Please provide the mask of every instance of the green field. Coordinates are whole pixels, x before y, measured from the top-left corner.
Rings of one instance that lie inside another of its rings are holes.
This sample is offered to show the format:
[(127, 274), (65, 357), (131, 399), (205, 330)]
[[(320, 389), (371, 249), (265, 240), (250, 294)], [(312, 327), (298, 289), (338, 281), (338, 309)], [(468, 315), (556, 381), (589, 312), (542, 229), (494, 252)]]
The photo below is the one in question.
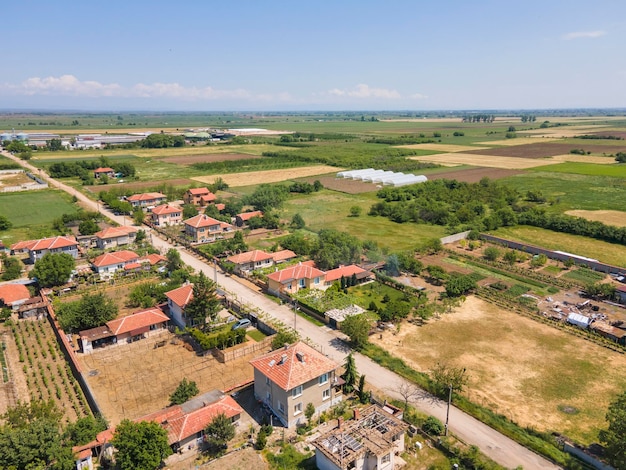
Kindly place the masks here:
[(626, 164), (621, 164), (617, 163), (611, 164), (605, 164), (583, 163), (569, 162), (539, 167), (533, 170), (536, 171), (558, 173), (563, 173), (594, 176), (605, 176), (615, 178), (626, 178)]
[[(328, 190), (324, 190), (307, 196), (293, 196), (287, 201), (280, 217), (289, 220), (298, 212), (303, 218), (310, 230), (317, 231), (326, 228), (332, 228), (350, 233), (362, 240), (374, 240), (381, 246), (393, 251), (414, 249), (428, 239), (445, 236), (445, 230), (442, 226), (419, 224), (399, 224), (382, 217), (367, 216), (367, 214), (372, 204), (377, 201), (374, 193), (351, 195)], [(349, 213), (352, 206), (358, 206), (362, 208), (362, 214), (358, 217), (349, 217)]]
[(626, 246), (622, 245), (614, 244), (581, 236), (560, 233), (536, 227), (523, 226), (503, 227), (492, 233), (500, 237), (516, 241), (524, 242), (552, 250), (558, 250), (595, 259), (610, 264), (620, 266), (626, 266)]
[(0, 214), (6, 217), (13, 223), (13, 227), (8, 231), (0, 232), (0, 238), (8, 245), (18, 241), (50, 234), (49, 226), (53, 220), (59, 218), (62, 214), (75, 212), (76, 208), (71, 201), (71, 197), (64, 192), (53, 190), (42, 190), (40, 191), (28, 191), (0, 194)]

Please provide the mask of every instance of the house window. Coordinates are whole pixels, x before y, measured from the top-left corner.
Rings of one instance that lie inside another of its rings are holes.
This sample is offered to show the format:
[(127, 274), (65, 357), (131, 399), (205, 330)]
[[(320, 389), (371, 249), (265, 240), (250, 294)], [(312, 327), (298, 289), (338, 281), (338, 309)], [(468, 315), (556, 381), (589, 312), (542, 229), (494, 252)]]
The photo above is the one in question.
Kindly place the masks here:
[(283, 414), (284, 414), (285, 410), (283, 403), (279, 401), (277, 401), (277, 403), (278, 411)]
[(270, 391), (266, 392), (266, 402), (269, 404), (273, 403), (272, 402), (272, 397), (270, 392), (268, 392)]
[(298, 386), (293, 389), (292, 390), (292, 397), (294, 397), (294, 398), (299, 396), (302, 395), (303, 388), (301, 384), (300, 386)]
[(270, 381), (269, 377), (266, 377), (265, 380), (266, 385), (270, 385)]
[(320, 385), (324, 384), (328, 382), (328, 373), (326, 373), (322, 375), (318, 378), (318, 384)]
[(327, 389), (323, 391), (322, 400), (326, 400), (330, 398), (331, 392), (330, 394), (330, 389)]
[(390, 463), (391, 459), (391, 455), (390, 453), (385, 455), (381, 458), (381, 465), (382, 465)]
[(294, 406), (294, 416), (296, 416), (302, 413), (302, 403), (299, 403)]
[(320, 279), (319, 277), (315, 277), (314, 280), (314, 284), (319, 284)]
[(302, 288), (306, 287), (305, 286), (305, 281), (304, 279), (300, 279), (299, 282), (299, 286)]

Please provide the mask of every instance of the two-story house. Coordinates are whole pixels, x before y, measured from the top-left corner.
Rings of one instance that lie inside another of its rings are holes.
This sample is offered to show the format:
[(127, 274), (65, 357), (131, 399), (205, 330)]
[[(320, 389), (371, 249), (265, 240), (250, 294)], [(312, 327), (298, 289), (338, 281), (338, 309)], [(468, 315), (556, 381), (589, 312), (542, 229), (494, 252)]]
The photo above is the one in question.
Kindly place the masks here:
[(11, 254), (23, 253), (27, 253), (29, 257), (30, 262), (34, 263), (48, 253), (65, 253), (70, 255), (74, 258), (77, 258), (79, 254), (77, 241), (74, 237), (64, 236), (55, 236), (57, 237), (46, 238), (19, 242), (11, 246)]
[(270, 267), (275, 263), (272, 255), (261, 250), (255, 250), (233, 255), (228, 257), (226, 260), (235, 264), (235, 272), (243, 273), (252, 271), (256, 269), (260, 269)]
[(215, 219), (203, 214), (199, 214), (184, 221), (185, 227), (185, 234), (194, 242), (198, 243), (214, 241), (225, 232), (233, 231), (233, 226), (227, 223)]
[(336, 369), (340, 366), (324, 355), (302, 341), (286, 346), (255, 359), (250, 362), (254, 369), (254, 392), (257, 399), (261, 400), (272, 409), (285, 427), (292, 427), (306, 422), (304, 411), (309, 402), (314, 405), (317, 413), (324, 411), (342, 400), (341, 390), (339, 386), (340, 380), (336, 374)]
[(149, 193), (135, 194), (128, 197), (126, 199), (132, 206), (134, 208), (141, 208), (146, 210), (150, 207), (156, 206), (161, 204), (165, 202), (167, 198), (164, 194), (156, 192), (151, 192)]
[(91, 263), (94, 270), (102, 278), (108, 278), (113, 276), (118, 271), (132, 268), (139, 267), (139, 256), (134, 252), (126, 250), (112, 252), (103, 254), (95, 258)]
[(325, 273), (315, 267), (313, 261), (307, 261), (275, 272), (268, 275), (268, 290), (272, 293), (276, 295), (282, 292), (283, 293), (291, 294), (305, 288), (323, 288), (325, 281)]
[(110, 227), (95, 233), (94, 235), (96, 242), (96, 246), (100, 249), (108, 249), (126, 245), (133, 243), (136, 237), (137, 229), (130, 227)]
[(115, 175), (115, 170), (111, 168), (107, 167), (101, 167), (94, 170), (94, 178), (99, 179), (102, 175), (106, 175), (108, 177), (113, 178)]
[(197, 206), (203, 207), (209, 204), (214, 203), (217, 198), (215, 194), (214, 194), (206, 188), (191, 188), (184, 193), (183, 197), (183, 201), (187, 204), (191, 204)]
[(174, 205), (164, 204), (153, 208), (151, 211), (152, 221), (154, 225), (163, 227), (164, 226), (168, 226), (182, 224), (182, 209)]
[(343, 470), (347, 468), (357, 470), (393, 470), (398, 460), (396, 456), (404, 451), (404, 435), (409, 426), (387, 410), (376, 405), (372, 405), (361, 410), (355, 408), (354, 419), (344, 422), (343, 418), (339, 417), (337, 427), (314, 440), (316, 465), (319, 470)]
[(169, 315), (171, 319), (178, 327), (183, 328), (187, 327), (191, 323), (185, 314), (185, 307), (190, 302), (193, 297), (193, 284), (188, 284), (165, 293), (167, 299)]

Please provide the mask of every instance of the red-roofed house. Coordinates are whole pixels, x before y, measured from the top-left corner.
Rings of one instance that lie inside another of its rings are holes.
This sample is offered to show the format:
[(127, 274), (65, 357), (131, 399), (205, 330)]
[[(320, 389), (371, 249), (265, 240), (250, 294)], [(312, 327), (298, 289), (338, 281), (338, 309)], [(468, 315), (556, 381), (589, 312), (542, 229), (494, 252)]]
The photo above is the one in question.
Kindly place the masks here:
[(153, 208), (151, 211), (152, 219), (153, 223), (157, 226), (166, 226), (177, 225), (182, 223), (182, 209), (174, 205), (164, 204)]
[(250, 219), (254, 217), (263, 217), (263, 212), (259, 210), (255, 211), (254, 211), (237, 214), (235, 217), (235, 224), (237, 227), (241, 227), (245, 226)]
[(333, 282), (339, 281), (342, 277), (347, 278), (345, 279), (355, 277), (358, 283), (368, 279), (372, 277), (371, 271), (367, 271), (360, 267), (355, 265), (350, 265), (348, 266), (341, 266), (335, 269), (326, 272), (325, 285), (329, 286), (333, 284)]
[(34, 263), (48, 253), (65, 253), (70, 255), (74, 258), (77, 258), (79, 254), (78, 249), (78, 243), (74, 237), (64, 236), (55, 236), (57, 237), (46, 238), (19, 242), (11, 246), (11, 254), (22, 253), (28, 253), (30, 261)]
[(152, 253), (154, 254), (149, 254), (144, 256), (139, 259), (140, 263), (149, 263), (150, 266), (154, 266), (159, 264), (164, 263), (168, 260), (166, 257), (162, 255)]
[(254, 392), (256, 397), (266, 403), (274, 412), (286, 427), (291, 427), (305, 422), (304, 409), (308, 403), (313, 403), (318, 413), (323, 411), (342, 400), (339, 384), (339, 379), (335, 371), (340, 365), (301, 341), (294, 344), (281, 348), (255, 359), (250, 362), (254, 369)]
[(214, 241), (225, 232), (233, 231), (233, 226), (227, 223), (215, 219), (203, 214), (199, 214), (184, 221), (186, 235), (192, 239), (193, 241), (198, 243)]
[(228, 257), (226, 260), (235, 264), (235, 272), (247, 272), (262, 268), (271, 267), (274, 263), (272, 255), (260, 250), (253, 250)]
[(151, 193), (146, 193), (131, 195), (125, 199), (131, 204), (133, 208), (141, 207), (142, 209), (146, 209), (152, 206), (156, 206), (165, 202), (167, 198), (164, 194), (156, 192), (149, 192)]
[(271, 254), (275, 264), (277, 264), (296, 258), (297, 256), (293, 251), (289, 250), (281, 250)]
[(141, 339), (151, 332), (166, 328), (169, 318), (159, 308), (150, 308), (133, 313), (133, 314), (107, 322), (106, 325), (81, 331), (79, 333), (81, 347), (82, 353), (92, 353), (94, 348), (125, 341), (130, 342)]
[(135, 241), (137, 230), (133, 227), (110, 227), (95, 233), (94, 235), (96, 239), (96, 244), (99, 249), (108, 249), (133, 243)]
[(217, 198), (215, 194), (214, 194), (206, 188), (192, 188), (187, 190), (183, 196), (183, 201), (187, 204), (191, 204), (203, 207), (214, 202)]
[(282, 292), (291, 294), (305, 288), (323, 288), (325, 280), (325, 273), (315, 267), (313, 261), (307, 261), (275, 272), (268, 275), (268, 290), (272, 293), (277, 294)]
[(167, 292), (165, 294), (168, 300), (168, 305), (170, 318), (180, 327), (182, 328), (186, 327), (188, 323), (191, 319), (187, 319), (185, 312), (185, 307), (193, 297), (193, 284), (188, 284)]
[(134, 252), (127, 250), (121, 250), (121, 251), (106, 253), (95, 258), (92, 262), (93, 269), (99, 274), (101, 278), (107, 278), (113, 276), (116, 271), (125, 269), (129, 265), (136, 263), (139, 263), (139, 256)]
[(112, 178), (115, 176), (115, 170), (111, 168), (107, 167), (101, 167), (94, 170), (94, 177), (97, 179), (101, 177), (103, 175), (105, 175)]
[(16, 310), (31, 297), (28, 288), (22, 284), (11, 283), (9, 284), (0, 285), (0, 306), (5, 306), (10, 307), (14, 310)]

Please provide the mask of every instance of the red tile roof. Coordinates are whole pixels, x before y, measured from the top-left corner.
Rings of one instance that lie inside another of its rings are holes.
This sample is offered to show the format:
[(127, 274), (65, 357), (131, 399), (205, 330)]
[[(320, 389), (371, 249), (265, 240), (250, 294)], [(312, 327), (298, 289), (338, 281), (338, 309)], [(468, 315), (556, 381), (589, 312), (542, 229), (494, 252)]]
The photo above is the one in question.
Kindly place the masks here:
[(307, 279), (312, 279), (316, 277), (322, 277), (326, 274), (324, 272), (314, 267), (314, 261), (307, 261), (270, 274), (268, 278), (281, 283), (285, 283), (292, 280)]
[(238, 264), (242, 264), (246, 263), (264, 261), (270, 259), (272, 259), (272, 255), (265, 252), (261, 250), (254, 250), (250, 251), (228, 257), (227, 260), (233, 263)]
[(225, 209), (226, 205), (222, 203), (216, 203), (215, 206), (218, 210), (219, 211), (221, 211)]
[(249, 362), (253, 367), (282, 389), (288, 391), (320, 376), (325, 373), (330, 372), (338, 368), (338, 364), (300, 340), (293, 345), (273, 351)]
[(132, 262), (134, 263), (129, 263), (124, 266), (124, 270), (128, 271), (142, 268), (142, 264), (141, 264), (138, 262)]
[(184, 409), (184, 405), (172, 406), (143, 417), (138, 420), (143, 421), (154, 421), (160, 424), (168, 433), (168, 440), (170, 445), (184, 440), (194, 435), (208, 426), (218, 414), (223, 414), (228, 418), (232, 418), (243, 413), (243, 410), (231, 396), (224, 395), (217, 401), (185, 413)]
[(151, 211), (154, 214), (158, 215), (162, 215), (176, 213), (181, 213), (182, 215), (182, 210), (180, 207), (172, 205), (167, 204), (163, 204), (153, 208)]
[(252, 212), (248, 212), (237, 214), (237, 215), (241, 220), (246, 221), (254, 217), (262, 217), (264, 212), (260, 211), (250, 211)]
[(271, 254), (274, 261), (277, 262), (283, 261), (295, 258), (298, 256), (292, 251), (290, 250), (282, 250)]
[(193, 284), (189, 284), (165, 293), (166, 296), (174, 303), (183, 309), (187, 304), (193, 297)]
[(111, 168), (107, 167), (102, 167), (94, 170), (94, 173), (104, 173), (115, 172), (115, 170)]
[(152, 192), (148, 193), (145, 193), (132, 195), (128, 197), (127, 198), (128, 201), (147, 201), (157, 199), (165, 199), (166, 197), (164, 194), (156, 192)]
[(140, 262), (149, 262), (151, 266), (167, 261), (166, 257), (159, 254), (149, 254), (140, 258)]
[(94, 234), (97, 238), (105, 239), (121, 237), (129, 235), (129, 234), (137, 232), (137, 229), (133, 227), (109, 227)]
[(191, 194), (194, 195), (198, 195), (209, 194), (210, 192), (207, 187), (203, 188), (191, 188), (187, 191)]
[(139, 257), (136, 253), (128, 250), (121, 250), (121, 251), (106, 253), (95, 258), (92, 262), (93, 266), (99, 267), (108, 266), (118, 264), (126, 264), (130, 262), (138, 262)]
[(365, 270), (355, 265), (350, 265), (348, 266), (340, 266), (340, 267), (326, 272), (326, 282), (331, 282), (339, 279), (343, 276), (345, 278), (350, 277), (354, 274), (358, 274), (366, 272)]
[(30, 297), (30, 293), (26, 286), (21, 284), (5, 284), (0, 286), (0, 300), (6, 305), (10, 306), (16, 302), (28, 300)]
[(107, 322), (106, 325), (115, 336), (119, 335), (168, 321), (169, 319), (159, 308), (151, 308), (145, 310), (139, 311), (125, 317)]
[(74, 237), (62, 236), (55, 236), (57, 237), (46, 238), (19, 242), (11, 246), (11, 250), (17, 251), (27, 249), (25, 250), (32, 251), (48, 249), (49, 250), (73, 246), (77, 246), (79, 244)]
[(225, 223), (213, 218), (203, 214), (199, 214), (184, 221), (185, 224), (196, 228), (207, 227), (211, 226), (218, 225), (222, 228), (228, 227), (232, 227), (232, 225)]
[(217, 199), (216, 195), (212, 193), (207, 193), (209, 194), (203, 195), (200, 198), (200, 199), (205, 202), (211, 202)]

